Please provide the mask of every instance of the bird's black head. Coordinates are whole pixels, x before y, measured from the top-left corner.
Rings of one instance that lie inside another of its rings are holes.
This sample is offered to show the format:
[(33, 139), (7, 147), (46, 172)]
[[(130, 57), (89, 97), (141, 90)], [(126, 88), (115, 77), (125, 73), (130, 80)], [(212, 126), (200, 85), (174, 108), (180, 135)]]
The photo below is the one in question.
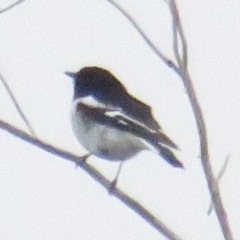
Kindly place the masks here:
[(117, 98), (117, 97), (121, 97), (126, 91), (125, 87), (119, 82), (115, 76), (108, 71), (104, 69), (97, 67), (84, 67), (86, 68), (82, 68), (78, 73), (65, 72), (65, 74), (73, 78), (74, 80), (74, 99), (86, 96), (91, 95), (99, 99), (99, 100), (103, 100), (107, 102)]

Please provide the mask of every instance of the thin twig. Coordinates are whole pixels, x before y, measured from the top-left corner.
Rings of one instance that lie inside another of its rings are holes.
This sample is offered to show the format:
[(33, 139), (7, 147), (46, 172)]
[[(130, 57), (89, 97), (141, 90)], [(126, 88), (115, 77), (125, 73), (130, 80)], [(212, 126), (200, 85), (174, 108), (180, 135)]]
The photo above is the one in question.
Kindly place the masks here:
[(219, 188), (218, 184), (213, 174), (212, 169), (210, 163), (208, 148), (207, 134), (206, 129), (205, 123), (203, 119), (203, 113), (200, 107), (193, 88), (192, 84), (192, 80), (187, 70), (183, 79), (187, 94), (189, 98), (197, 124), (198, 131), (200, 139), (201, 157), (201, 161), (211, 197), (212, 203), (214, 204), (214, 208), (224, 236), (226, 240), (231, 240), (233, 239), (229, 224), (227, 219), (227, 215), (223, 205)]
[[(175, 2), (170, 0), (168, 3), (172, 17), (172, 21), (173, 37), (173, 48), (175, 57), (177, 62), (180, 69), (185, 69), (187, 68), (188, 58), (187, 42), (184, 34), (177, 7), (175, 3)], [(181, 43), (182, 56), (181, 58), (180, 53), (179, 40)]]
[[(222, 202), (219, 188), (218, 183), (213, 174), (210, 162), (208, 147), (207, 131), (202, 110), (198, 101), (189, 72), (187, 66), (187, 43), (185, 35), (182, 26), (175, 0), (170, 0), (169, 4), (170, 10), (172, 14), (172, 18), (177, 18), (173, 21), (178, 25), (174, 27), (176, 27), (182, 42), (183, 49), (183, 63), (179, 64), (179, 68), (183, 82), (192, 107), (193, 111), (197, 124), (198, 131), (200, 139), (201, 157), (201, 161), (208, 185), (209, 191), (211, 195), (212, 202), (218, 218), (219, 224), (220, 222), (221, 229), (226, 240), (230, 240), (233, 239), (229, 224), (227, 219), (227, 215)], [(174, 55), (178, 55), (180, 50), (176, 49), (179, 52)], [(174, 40), (177, 41), (177, 39)]]
[[(181, 64), (182, 66), (182, 61), (179, 51), (179, 47), (178, 30), (178, 18), (176, 17), (172, 17), (172, 22), (173, 38), (173, 47), (174, 55), (180, 69)], [(171, 14), (175, 16), (176, 16), (176, 9), (175, 9), (172, 7), (170, 7)], [(169, 5), (171, 4), (170, 2)]]
[(227, 168), (229, 161), (229, 156), (228, 154), (225, 160), (224, 164), (221, 170), (218, 174), (217, 177), (217, 181), (220, 181), (222, 178)]
[[(83, 169), (94, 179), (100, 184), (108, 191), (110, 186), (111, 186), (112, 182), (105, 177), (95, 168), (85, 161), (86, 156), (82, 157), (77, 156), (70, 152), (62, 149), (56, 148), (56, 147), (37, 138), (17, 128), (2, 120), (0, 120), (0, 128), (8, 132), (16, 137), (21, 139), (48, 152), (50, 153), (71, 161)], [(180, 240), (182, 239), (172, 231), (161, 221), (154, 216), (150, 211), (143, 207), (140, 203), (129, 196), (118, 188), (111, 189), (111, 194), (125, 204), (140, 216), (151, 225), (158, 231), (168, 239), (173, 240)]]
[(132, 18), (130, 14), (118, 4), (115, 1), (111, 0), (106, 0), (119, 11), (133, 26), (137, 31), (146, 43), (159, 58), (169, 67), (176, 71), (178, 69), (175, 63), (166, 57), (158, 48), (150, 39), (141, 28), (136, 21)]
[[(217, 180), (218, 184), (219, 184), (227, 168), (229, 161), (229, 156), (228, 154), (225, 160), (224, 164), (217, 176)], [(213, 207), (213, 205), (211, 201), (207, 214), (209, 215), (211, 214)]]
[(26, 0), (20, 0), (16, 2), (11, 4), (3, 9), (0, 10), (0, 14), (8, 11), (18, 5), (25, 1)]
[(9, 95), (14, 105), (20, 116), (23, 120), (31, 134), (34, 136), (36, 136), (36, 135), (31, 125), (23, 111), (18, 103), (18, 102), (11, 89), (7, 82), (4, 78), (2, 74), (0, 72), (0, 79), (5, 88)]

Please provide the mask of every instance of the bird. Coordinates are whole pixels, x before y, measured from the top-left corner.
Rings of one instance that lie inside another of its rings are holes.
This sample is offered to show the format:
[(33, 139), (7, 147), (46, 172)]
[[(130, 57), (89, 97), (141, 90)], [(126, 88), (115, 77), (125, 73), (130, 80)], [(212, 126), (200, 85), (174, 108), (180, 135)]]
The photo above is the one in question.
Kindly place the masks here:
[(73, 79), (73, 84), (74, 90), (72, 108), (72, 125), (75, 136), (81, 145), (88, 151), (90, 156), (95, 155), (96, 157), (112, 161), (120, 161), (121, 163), (118, 172), (119, 175), (122, 164), (125, 160), (130, 159), (142, 151), (149, 150), (158, 154), (168, 163), (174, 167), (179, 168), (184, 168), (183, 164), (178, 159), (174, 154), (174, 150), (179, 150), (178, 146), (166, 135), (158, 122), (154, 119), (151, 107), (139, 100), (128, 92), (125, 86), (108, 70), (101, 67), (93, 66), (88, 66), (81, 69), (77, 72), (66, 71), (65, 74), (69, 77)]

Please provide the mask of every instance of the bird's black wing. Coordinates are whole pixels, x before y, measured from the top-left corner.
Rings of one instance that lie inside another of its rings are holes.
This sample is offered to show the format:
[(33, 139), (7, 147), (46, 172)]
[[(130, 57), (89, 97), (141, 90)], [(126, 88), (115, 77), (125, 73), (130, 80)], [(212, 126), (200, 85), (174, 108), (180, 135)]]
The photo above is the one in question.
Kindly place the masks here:
[(88, 120), (96, 121), (101, 124), (109, 126), (132, 134), (143, 139), (144, 140), (155, 147), (163, 157), (166, 160), (172, 165), (176, 167), (183, 167), (182, 163), (176, 158), (174, 154), (169, 148), (178, 148), (176, 144), (168, 137), (161, 131), (155, 131), (149, 128), (142, 123), (135, 119), (121, 112), (119, 108), (109, 107), (103, 108), (105, 107), (95, 107), (87, 105), (83, 103), (79, 102), (77, 106), (77, 109), (85, 114)]
[(158, 123), (154, 118), (152, 114), (152, 110), (150, 106), (140, 101), (132, 96), (128, 95), (124, 98), (124, 100), (121, 107), (126, 114), (129, 115), (135, 119), (147, 126), (147, 127), (157, 131), (161, 131), (161, 127)]

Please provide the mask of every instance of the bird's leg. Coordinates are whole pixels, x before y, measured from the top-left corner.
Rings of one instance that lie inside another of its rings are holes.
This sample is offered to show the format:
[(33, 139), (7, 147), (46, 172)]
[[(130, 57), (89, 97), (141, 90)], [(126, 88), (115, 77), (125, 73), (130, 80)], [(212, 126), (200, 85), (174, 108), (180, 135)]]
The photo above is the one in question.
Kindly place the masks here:
[(122, 166), (124, 162), (125, 161), (121, 161), (119, 166), (118, 169), (116, 176), (112, 182), (111, 183), (108, 190), (109, 192), (110, 193), (114, 191), (116, 187), (118, 179), (119, 176), (122, 168)]

